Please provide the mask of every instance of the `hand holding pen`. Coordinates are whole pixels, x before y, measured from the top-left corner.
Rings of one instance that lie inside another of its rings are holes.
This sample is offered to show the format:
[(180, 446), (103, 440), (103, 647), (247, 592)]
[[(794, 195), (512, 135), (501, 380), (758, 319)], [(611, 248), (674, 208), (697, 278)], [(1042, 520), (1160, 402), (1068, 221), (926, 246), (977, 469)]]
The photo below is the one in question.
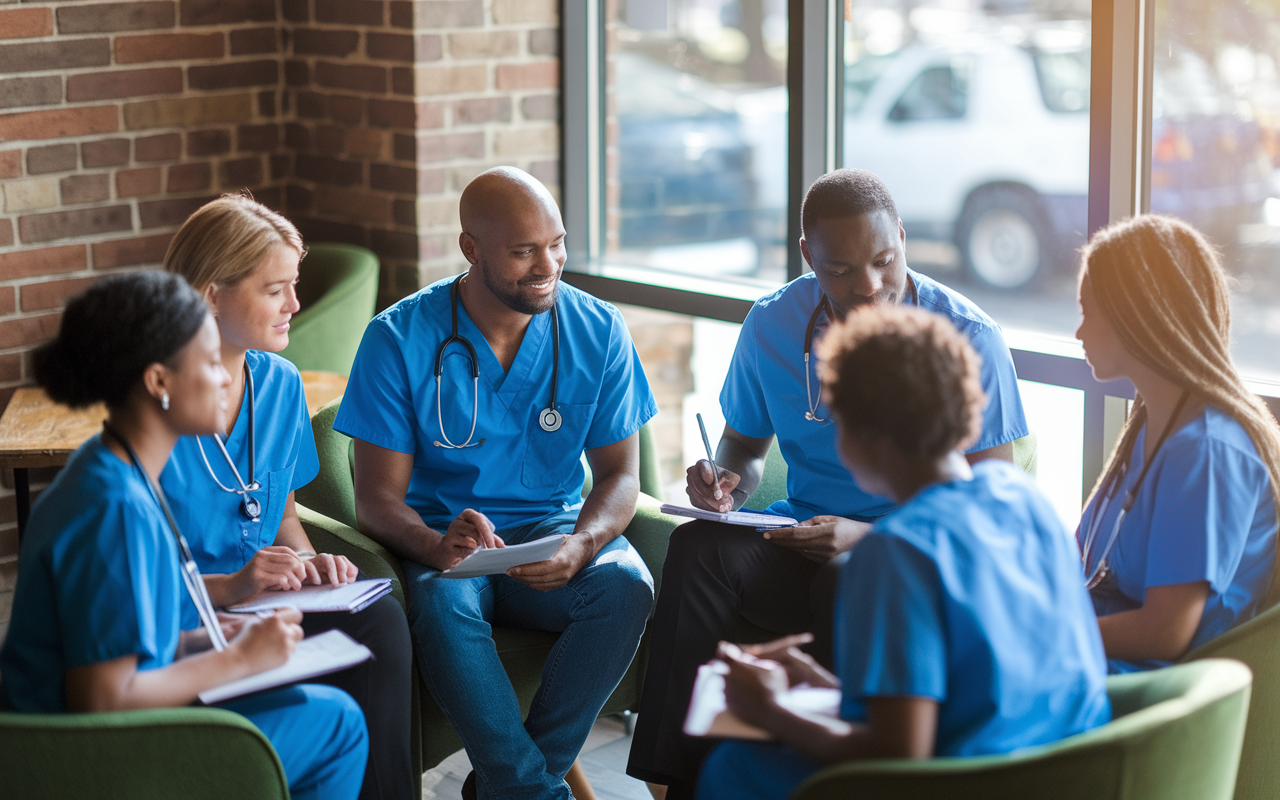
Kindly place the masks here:
[(696, 414), (707, 456), (707, 460), (700, 460), (687, 470), (687, 493), (693, 506), (702, 509), (724, 513), (733, 510), (732, 492), (740, 482), (740, 476), (716, 465), (703, 420), (700, 414)]

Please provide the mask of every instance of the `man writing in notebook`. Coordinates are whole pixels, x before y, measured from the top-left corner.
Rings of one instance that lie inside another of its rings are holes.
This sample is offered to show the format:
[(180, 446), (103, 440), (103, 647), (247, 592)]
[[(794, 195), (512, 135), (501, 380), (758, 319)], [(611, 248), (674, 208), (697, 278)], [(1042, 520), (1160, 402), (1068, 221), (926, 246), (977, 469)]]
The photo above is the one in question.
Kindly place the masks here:
[[(546, 187), (519, 169), (495, 168), (473, 179), (460, 198), (460, 247), (471, 268), (464, 274), (431, 285), (377, 315), (365, 332), (334, 428), (355, 438), (356, 511), (362, 530), (402, 558), (410, 621), (424, 681), (464, 743), (475, 771), (464, 786), (464, 796), (515, 798), (570, 798), (564, 779), (600, 710), (633, 658), (653, 601), (653, 577), (621, 533), (633, 516), (638, 493), (638, 431), (657, 408), (619, 311), (559, 281), (566, 258), (561, 216)], [(491, 624), (560, 632), (526, 721), (494, 648)], [(437, 578), (475, 549), (528, 542), (568, 534), (551, 559), (512, 568), (502, 575), (461, 579)], [(592, 467), (593, 489), (583, 498), (583, 452)]]
[(814, 633), (813, 655), (830, 667), (835, 580), (839, 559), (869, 530), (869, 522), (893, 509), (892, 501), (863, 492), (852, 480), (837, 456), (835, 423), (822, 401), (814, 345), (832, 322), (866, 305), (910, 304), (947, 317), (970, 340), (982, 359), (981, 381), (988, 399), (980, 438), (966, 455), (972, 463), (992, 456), (1012, 460), (1012, 441), (1028, 434), (1011, 357), (998, 326), (969, 300), (931, 279), (906, 268), (905, 233), (889, 191), (877, 177), (863, 170), (841, 169), (817, 179), (803, 201), (801, 251), (812, 271), (757, 301), (744, 322), (720, 398), (726, 424), (715, 455), (719, 481), (706, 460), (688, 469), (687, 490), (692, 505), (721, 513), (740, 508), (759, 483), (774, 437), (787, 464), (787, 497), (765, 510), (802, 521), (800, 526), (765, 532), (714, 522), (695, 521), (677, 528), (671, 538), (655, 612), (648, 670), (627, 771), (670, 799), (689, 797), (708, 744), (683, 735), (681, 728), (698, 664), (713, 658), (718, 640), (738, 640), (734, 631), (743, 620), (756, 630), (746, 635)]

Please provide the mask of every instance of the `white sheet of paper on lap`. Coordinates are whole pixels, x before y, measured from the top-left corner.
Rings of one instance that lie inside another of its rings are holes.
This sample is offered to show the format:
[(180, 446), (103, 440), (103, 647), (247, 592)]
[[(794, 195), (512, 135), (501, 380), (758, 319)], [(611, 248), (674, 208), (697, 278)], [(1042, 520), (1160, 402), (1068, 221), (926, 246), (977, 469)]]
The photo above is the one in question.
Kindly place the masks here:
[(529, 542), (497, 548), (490, 548), (474, 551), (451, 569), (439, 573), (434, 577), (447, 579), (452, 578), (456, 579), (502, 574), (512, 567), (548, 560), (554, 555), (568, 535), (560, 534)]
[(288, 661), (282, 666), (212, 688), (200, 693), (199, 698), (204, 704), (213, 704), (256, 692), (287, 685), (343, 670), (372, 658), (371, 651), (340, 630), (335, 629), (300, 641)]
[(258, 611), (267, 611), (279, 608), (296, 608), (304, 613), (345, 611), (355, 613), (392, 591), (391, 579), (366, 579), (339, 586), (329, 584), (304, 586), (300, 589), (287, 591), (275, 590), (266, 590), (244, 603), (229, 607), (228, 611), (239, 613), (250, 613)]
[[(728, 711), (725, 696), (725, 676), (729, 668), (723, 662), (712, 662), (699, 667), (688, 713), (684, 725), (684, 732), (691, 736), (771, 741), (774, 737), (766, 731), (746, 723)], [(839, 689), (802, 685), (777, 694), (776, 699), (780, 706), (808, 720), (822, 725), (837, 734), (848, 734), (852, 729), (852, 725), (838, 717), (841, 694)]]
[(798, 521), (792, 518), (778, 515), (739, 511), (727, 512), (717, 512), (677, 505), (663, 504), (660, 509), (662, 513), (724, 523), (756, 529), (768, 529), (797, 526)]

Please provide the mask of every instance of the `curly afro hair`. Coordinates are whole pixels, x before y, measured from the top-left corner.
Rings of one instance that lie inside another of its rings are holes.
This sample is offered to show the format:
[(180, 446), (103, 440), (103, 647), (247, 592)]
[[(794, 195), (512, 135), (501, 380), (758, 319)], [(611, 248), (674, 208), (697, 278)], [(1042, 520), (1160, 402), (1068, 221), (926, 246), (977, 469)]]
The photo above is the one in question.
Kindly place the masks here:
[(845, 429), (886, 435), (905, 456), (931, 460), (974, 443), (981, 432), (981, 414), (987, 400), (980, 384), (980, 359), (968, 341), (945, 317), (907, 306), (877, 306), (858, 310), (834, 325), (819, 344), (819, 373), (825, 385), (825, 399)]

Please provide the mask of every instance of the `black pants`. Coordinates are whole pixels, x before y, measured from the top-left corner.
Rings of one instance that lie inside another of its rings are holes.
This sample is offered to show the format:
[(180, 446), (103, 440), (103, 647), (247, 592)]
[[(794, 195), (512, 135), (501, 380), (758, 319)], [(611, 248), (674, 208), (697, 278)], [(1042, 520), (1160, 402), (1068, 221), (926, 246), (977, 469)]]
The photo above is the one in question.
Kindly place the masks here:
[(627, 770), (632, 777), (670, 786), (669, 800), (692, 788), (701, 764), (717, 741), (690, 737), (682, 731), (698, 666), (713, 658), (718, 641), (730, 638), (738, 617), (779, 636), (811, 630), (816, 641), (806, 648), (819, 662), (831, 667), (832, 623), (839, 558), (823, 566), (770, 541), (748, 528), (695, 520), (676, 529), (671, 537), (654, 614), (648, 667)]
[(355, 614), (343, 612), (305, 614), (302, 624), (305, 634), (310, 636), (333, 629), (341, 630), (371, 649), (375, 658), (352, 668), (318, 678), (313, 681), (340, 688), (352, 696), (364, 711), (369, 735), (369, 758), (360, 795), (361, 800), (415, 798), (415, 779), (411, 754), (411, 713), (412, 647), (404, 610), (392, 596), (386, 596)]

